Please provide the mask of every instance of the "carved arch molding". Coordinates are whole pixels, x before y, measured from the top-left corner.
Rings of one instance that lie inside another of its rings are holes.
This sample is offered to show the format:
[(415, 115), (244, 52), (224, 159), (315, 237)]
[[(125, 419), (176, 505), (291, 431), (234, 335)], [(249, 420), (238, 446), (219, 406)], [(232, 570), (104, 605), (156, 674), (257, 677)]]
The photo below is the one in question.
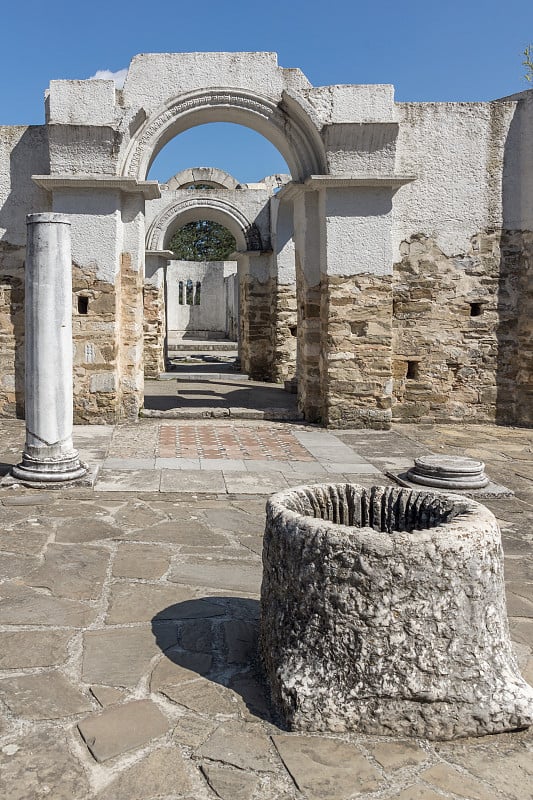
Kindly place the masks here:
[(323, 174), (327, 171), (324, 151), (319, 132), (300, 104), (284, 93), (279, 102), (258, 95), (232, 89), (202, 91), (180, 96), (170, 101), (144, 121), (133, 134), (124, 158), (121, 175), (144, 179), (154, 158), (162, 147), (175, 136), (193, 125), (221, 121), (235, 122), (252, 128), (270, 140), (280, 151), (286, 160), (294, 180), (299, 181), (312, 174)]

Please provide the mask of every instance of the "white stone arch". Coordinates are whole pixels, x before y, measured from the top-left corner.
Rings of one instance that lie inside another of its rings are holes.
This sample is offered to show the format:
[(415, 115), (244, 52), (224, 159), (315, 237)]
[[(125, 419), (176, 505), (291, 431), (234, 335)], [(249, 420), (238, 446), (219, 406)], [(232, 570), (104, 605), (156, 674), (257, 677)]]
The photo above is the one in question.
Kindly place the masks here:
[(179, 95), (169, 100), (146, 118), (133, 133), (118, 174), (144, 180), (154, 159), (163, 147), (173, 138), (189, 128), (212, 122), (231, 122), (251, 128), (267, 138), (281, 153), (290, 169), (293, 180), (300, 181), (313, 174), (325, 174), (327, 170), (325, 153), (318, 126), (313, 120), (313, 113), (302, 100), (283, 92), (277, 101), (253, 92), (232, 88), (210, 88)]
[(227, 228), (235, 238), (238, 251), (263, 251), (263, 245), (260, 232), (256, 225), (248, 219), (242, 211), (233, 204), (220, 198), (206, 196), (178, 200), (165, 207), (151, 224), (146, 237), (146, 250), (151, 251), (162, 251), (167, 250), (171, 239), (176, 230), (191, 222), (207, 219), (220, 224)]
[(183, 170), (171, 177), (166, 183), (168, 190), (174, 191), (199, 184), (209, 186), (213, 188), (233, 190), (239, 187), (240, 183), (230, 174), (220, 169), (213, 167), (196, 167)]

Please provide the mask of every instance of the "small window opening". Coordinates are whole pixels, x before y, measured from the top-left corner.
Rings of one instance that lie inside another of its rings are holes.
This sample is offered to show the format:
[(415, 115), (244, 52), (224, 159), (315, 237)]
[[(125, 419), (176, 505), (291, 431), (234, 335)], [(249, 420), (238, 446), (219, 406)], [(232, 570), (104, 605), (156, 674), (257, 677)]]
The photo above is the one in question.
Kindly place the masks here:
[(481, 303), (477, 302), (473, 302), (469, 304), (470, 306), (470, 316), (472, 317), (476, 317), (482, 315), (483, 309), (483, 307)]
[(193, 305), (193, 283), (191, 279), (186, 280), (186, 301), (185, 301), (187, 305)]
[(179, 305), (183, 305), (184, 303), (183, 289), (184, 289), (183, 281), (179, 281), (178, 288), (178, 301)]
[(407, 363), (407, 369), (406, 378), (409, 380), (414, 380), (418, 379), (419, 375), (419, 361), (408, 360)]
[(82, 315), (87, 315), (88, 313), (89, 298), (86, 296), (78, 296), (77, 303), (78, 313)]
[(289, 327), (289, 330), (292, 337), (296, 337), (297, 335), (297, 326), (295, 325)]
[(200, 305), (201, 297), (201, 282), (197, 280), (196, 284), (194, 298), (194, 304), (196, 305)]

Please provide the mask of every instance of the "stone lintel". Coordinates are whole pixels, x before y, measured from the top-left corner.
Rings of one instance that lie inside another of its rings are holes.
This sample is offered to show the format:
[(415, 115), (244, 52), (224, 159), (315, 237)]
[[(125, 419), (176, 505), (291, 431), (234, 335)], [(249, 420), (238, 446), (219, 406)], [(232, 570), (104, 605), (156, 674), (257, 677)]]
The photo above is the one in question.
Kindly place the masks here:
[(169, 260), (178, 260), (173, 250), (146, 250), (145, 252), (146, 256), (159, 257)]
[(416, 175), (400, 174), (366, 174), (362, 173), (355, 175), (310, 175), (303, 183), (291, 182), (285, 185), (275, 196), (281, 201), (293, 200), (300, 192), (311, 191), (326, 188), (380, 187), (398, 188), (417, 179)]
[(33, 175), (32, 179), (36, 185), (50, 192), (60, 189), (71, 189), (75, 190), (84, 189), (109, 189), (118, 190), (125, 193), (141, 193), (146, 200), (159, 199), (161, 195), (159, 181), (141, 181), (133, 177), (123, 176), (77, 175)]

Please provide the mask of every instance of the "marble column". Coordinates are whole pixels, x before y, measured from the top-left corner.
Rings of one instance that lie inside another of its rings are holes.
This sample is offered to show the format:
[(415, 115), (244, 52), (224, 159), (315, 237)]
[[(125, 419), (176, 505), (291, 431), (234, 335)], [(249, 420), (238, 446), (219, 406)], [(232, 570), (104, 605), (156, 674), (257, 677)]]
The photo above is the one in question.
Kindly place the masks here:
[(27, 242), (25, 308), (25, 385), (26, 439), (22, 462), (13, 469), (13, 475), (18, 479), (35, 482), (63, 482), (79, 478), (86, 473), (86, 467), (80, 463), (78, 454), (73, 445), (72, 295), (70, 222), (67, 216), (56, 213), (36, 213), (27, 216)]

